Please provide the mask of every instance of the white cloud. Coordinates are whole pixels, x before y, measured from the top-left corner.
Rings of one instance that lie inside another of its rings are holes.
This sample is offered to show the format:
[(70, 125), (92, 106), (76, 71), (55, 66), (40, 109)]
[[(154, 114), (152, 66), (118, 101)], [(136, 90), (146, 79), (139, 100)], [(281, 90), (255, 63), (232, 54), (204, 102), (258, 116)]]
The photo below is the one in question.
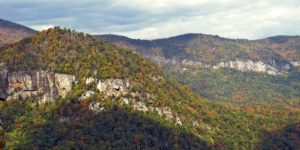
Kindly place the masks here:
[[(300, 32), (297, 28), (296, 25), (300, 23), (300, 19), (297, 17), (300, 12), (300, 7), (292, 4), (288, 6), (275, 5), (269, 1), (263, 1), (256, 4), (254, 2), (249, 5), (242, 6), (213, 12), (203, 15), (200, 10), (199, 16), (197, 13), (191, 16), (186, 17), (184, 16), (176, 16), (167, 20), (162, 21), (143, 28), (127, 32), (117, 32), (120, 34), (126, 35), (130, 37), (137, 38), (149, 38), (147, 39), (159, 38), (191, 32), (195, 33), (196, 32), (210, 34), (220, 35), (225, 37), (234, 38), (246, 38), (255, 39), (280, 34), (300, 34)], [(288, 29), (289, 26), (294, 26), (294, 28)], [(288, 28), (284, 30), (284, 28)]]
[(281, 34), (281, 35), (290, 34), (300, 34), (299, 26), (300, 24), (300, 0), (287, 0), (283, 1), (279, 0), (112, 0), (108, 1), (104, 0), (89, 0), (83, 1), (79, 0), (75, 0), (71, 3), (66, 0), (55, 0), (51, 1), (35, 0), (12, 0), (8, 1), (0, 0), (0, 17), (10, 20), (19, 22), (39, 30), (47, 28), (50, 25), (59, 25), (90, 33), (115, 33), (137, 38), (147, 38), (149, 39), (167, 37), (190, 32), (212, 34), (233, 38), (248, 38), (252, 39)]
[(31, 28), (36, 30), (39, 31), (45, 30), (51, 28), (55, 27), (53, 26), (55, 25), (34, 25), (30, 26)]
[(112, 6), (123, 7), (128, 7), (145, 10), (150, 11), (154, 13), (157, 11), (159, 12), (163, 12), (173, 10), (180, 8), (184, 8), (198, 6), (210, 4), (215, 4), (217, 3), (221, 5), (224, 4), (229, 3), (234, 1), (232, 0), (112, 0)]

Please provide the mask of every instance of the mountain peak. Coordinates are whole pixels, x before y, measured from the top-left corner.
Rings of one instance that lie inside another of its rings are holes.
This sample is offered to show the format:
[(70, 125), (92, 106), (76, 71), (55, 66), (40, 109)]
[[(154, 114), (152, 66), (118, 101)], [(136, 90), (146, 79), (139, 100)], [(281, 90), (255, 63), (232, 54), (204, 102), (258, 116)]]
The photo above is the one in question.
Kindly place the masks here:
[(18, 41), (24, 38), (36, 33), (37, 31), (34, 30), (19, 24), (11, 22), (6, 20), (0, 19), (0, 47), (4, 45), (13, 43)]
[(25, 26), (12, 22), (8, 21), (9, 20), (0, 19), (0, 28), (8, 28), (17, 30), (21, 30), (25, 31), (29, 33), (33, 33), (31, 34), (38, 32), (34, 30)]

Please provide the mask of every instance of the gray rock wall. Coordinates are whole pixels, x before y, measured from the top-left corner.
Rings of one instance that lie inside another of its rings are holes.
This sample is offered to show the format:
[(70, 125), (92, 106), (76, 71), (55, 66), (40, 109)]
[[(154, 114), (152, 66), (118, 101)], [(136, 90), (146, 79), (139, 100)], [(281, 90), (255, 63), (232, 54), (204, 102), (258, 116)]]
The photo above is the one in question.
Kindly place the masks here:
[[(97, 89), (99, 93), (102, 93), (104, 97), (103, 97), (104, 99), (110, 96), (120, 97), (127, 94), (129, 90), (131, 87), (129, 80), (119, 79), (101, 79), (101, 80), (90, 77), (86, 79), (86, 86), (87, 86), (93, 83), (96, 84), (96, 89)], [(90, 97), (96, 93), (97, 91), (95, 90), (88, 90), (90, 91), (86, 91), (79, 99), (85, 99)]]
[(13, 72), (9, 72), (3, 65), (0, 69), (0, 100), (6, 100), (17, 99), (20, 97), (25, 98), (31, 96), (36, 96), (40, 98), (39, 101), (41, 102), (52, 101), (60, 97), (64, 97), (71, 91), (73, 82), (75, 82), (75, 76), (71, 75), (51, 73), (49, 72), (40, 70), (40, 71)]
[(288, 72), (292, 66), (289, 64), (287, 64), (281, 67), (276, 64), (275, 62), (271, 65), (265, 63), (260, 61), (254, 61), (248, 60), (244, 61), (240, 60), (235, 60), (237, 61), (222, 62), (212, 67), (215, 69), (222, 68), (230, 68), (239, 70), (244, 72), (246, 71), (263, 72), (268, 74), (275, 75)]
[(202, 62), (196, 61), (189, 59), (178, 60), (174, 59), (169, 59), (164, 57), (158, 56), (148, 56), (147, 54), (146, 58), (151, 60), (161, 66), (164, 66), (169, 64), (174, 65), (186, 67), (186, 66), (193, 67), (200, 67), (217, 69), (222, 68), (229, 68), (234, 69), (245, 72), (250, 72), (248, 71), (267, 73), (267, 74), (276, 75), (289, 72), (291, 68), (296, 66), (300, 66), (300, 61), (286, 62), (283, 64), (279, 63), (274, 60), (266, 60), (268, 63), (262, 61), (244, 60), (238, 60), (223, 62), (218, 62), (220, 63), (214, 65), (210, 64), (206, 64)]

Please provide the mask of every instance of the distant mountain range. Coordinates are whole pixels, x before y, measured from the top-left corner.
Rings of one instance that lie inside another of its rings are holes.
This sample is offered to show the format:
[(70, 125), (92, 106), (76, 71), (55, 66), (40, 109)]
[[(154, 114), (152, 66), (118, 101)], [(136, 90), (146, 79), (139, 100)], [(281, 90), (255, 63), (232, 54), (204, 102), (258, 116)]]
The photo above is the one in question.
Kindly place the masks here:
[(210, 66), (216, 68), (224, 67), (233, 68), (243, 71), (249, 71), (266, 72), (271, 74), (275, 74), (289, 71), (294, 66), (300, 65), (300, 36), (276, 36), (264, 39), (258, 40), (232, 39), (222, 38), (218, 36), (199, 34), (185, 34), (177, 36), (163, 39), (153, 40), (141, 40), (131, 39), (123, 36), (111, 35), (101, 35), (97, 37), (106, 41), (114, 43), (122, 47), (125, 47), (133, 49), (161, 65), (167, 64), (188, 65), (200, 65), (209, 67)]
[(276, 36), (258, 40), (232, 39), (223, 38), (218, 36), (199, 34), (186, 34), (168, 38), (153, 40), (147, 40), (131, 39), (123, 36), (113, 35), (99, 35), (98, 38), (115, 44), (121, 47), (134, 50), (142, 55), (146, 58), (155, 62), (164, 68), (165, 73), (174, 78), (182, 84), (187, 86), (195, 92), (211, 100), (248, 104), (247, 102), (256, 102), (272, 104), (287, 103), (300, 104), (300, 75), (298, 70), (300, 63), (300, 36)]
[(18, 41), (33, 34), (37, 33), (38, 32), (34, 30), (22, 25), (11, 22), (6, 20), (0, 19), (0, 46), (2, 46), (6, 44), (10, 44)]

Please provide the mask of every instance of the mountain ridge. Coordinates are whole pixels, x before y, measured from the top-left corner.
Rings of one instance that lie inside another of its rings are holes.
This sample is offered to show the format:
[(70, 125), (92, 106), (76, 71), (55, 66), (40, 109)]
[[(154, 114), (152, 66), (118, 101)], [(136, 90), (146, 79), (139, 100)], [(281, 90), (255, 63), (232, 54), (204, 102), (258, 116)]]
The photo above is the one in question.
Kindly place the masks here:
[(95, 36), (111, 36), (116, 37), (125, 38), (133, 40), (150, 41), (164, 40), (168, 39), (179, 38), (185, 36), (205, 36), (216, 37), (221, 39), (234, 40), (239, 40), (252, 41), (256, 41), (269, 39), (280, 38), (300, 38), (300, 35), (284, 35), (282, 34), (276, 35), (260, 38), (255, 39), (239, 38), (231, 38), (225, 37), (218, 35), (211, 34), (197, 33), (186, 33), (174, 35), (169, 36), (160, 38), (149, 39), (137, 38), (132, 38), (128, 36), (119, 34), (113, 34), (107, 33), (109, 34), (95, 34)]
[[(111, 35), (97, 36), (102, 39), (108, 42), (112, 42), (120, 47), (131, 49), (142, 55), (146, 58), (155, 62), (161, 66), (166, 74), (174, 78), (182, 84), (187, 86), (195, 92), (211, 100), (233, 102), (243, 99), (249, 102), (276, 103), (285, 103), (291, 101), (297, 106), (300, 100), (298, 95), (300, 94), (297, 90), (299, 86), (297, 81), (298, 70), (300, 63), (300, 36), (276, 36), (258, 40), (238, 40), (222, 38), (217, 36), (197, 34), (187, 34), (187, 35), (172, 37), (168, 39), (153, 40), (136, 40), (128, 38)], [(259, 84), (260, 87), (252, 88)], [(260, 91), (256, 89), (263, 87)]]
[(37, 33), (37, 31), (25, 26), (13, 22), (7, 21), (9, 20), (0, 19), (0, 46), (2, 46), (7, 44), (11, 44), (20, 40), (33, 34)]
[[(300, 64), (300, 43), (300, 36), (275, 36), (257, 40), (237, 39), (230, 39), (217, 36), (201, 34), (185, 34), (162, 39), (152, 40), (129, 39), (128, 37), (108, 34), (110, 35), (103, 35), (95, 36), (103, 40), (114, 43), (122, 47), (133, 49), (153, 61), (159, 60), (158, 55), (161, 59), (165, 59), (165, 62), (169, 63), (174, 60), (177, 65), (185, 65), (184, 62), (190, 62), (189, 65), (202, 65), (202, 67), (209, 66), (212, 68), (226, 67), (236, 69), (243, 71), (247, 71), (266, 72), (270, 74), (279, 74), (289, 71), (291, 68)], [(249, 60), (252, 64), (248, 64)], [(156, 63), (163, 65), (159, 62)], [(262, 62), (262, 65), (258, 64)], [(273, 71), (269, 71), (270, 68)]]

